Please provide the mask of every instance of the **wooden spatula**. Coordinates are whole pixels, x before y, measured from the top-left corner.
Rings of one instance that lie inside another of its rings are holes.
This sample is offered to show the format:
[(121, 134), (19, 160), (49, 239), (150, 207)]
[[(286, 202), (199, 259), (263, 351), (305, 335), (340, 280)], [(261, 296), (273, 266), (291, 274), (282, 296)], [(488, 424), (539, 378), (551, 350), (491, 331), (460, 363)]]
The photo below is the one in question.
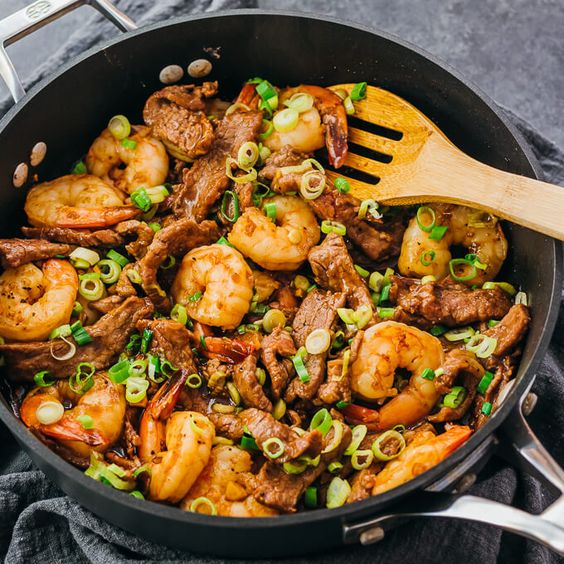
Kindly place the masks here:
[[(383, 89), (368, 86), (366, 98), (355, 103), (355, 117), (379, 127), (369, 129), (378, 133), (370, 133), (360, 127), (349, 127), (349, 141), (353, 144), (344, 165), (366, 174), (365, 181), (351, 178), (341, 171), (329, 172), (330, 178), (346, 177), (351, 186), (351, 194), (361, 199), (371, 198), (382, 204), (408, 204), (437, 201), (466, 205), (483, 210), (505, 219), (564, 241), (564, 188), (495, 169), (470, 157), (453, 145), (434, 123), (407, 101)], [(355, 148), (354, 144), (380, 153), (378, 160), (361, 155), (367, 151)], [(351, 91), (354, 84), (341, 84), (330, 88)]]

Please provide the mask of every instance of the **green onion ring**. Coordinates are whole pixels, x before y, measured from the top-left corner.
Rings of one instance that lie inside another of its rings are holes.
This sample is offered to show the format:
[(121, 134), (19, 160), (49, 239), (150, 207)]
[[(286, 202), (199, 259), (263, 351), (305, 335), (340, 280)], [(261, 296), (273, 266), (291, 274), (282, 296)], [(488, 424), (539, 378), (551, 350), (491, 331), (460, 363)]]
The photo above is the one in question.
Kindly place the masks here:
[[(209, 515), (217, 515), (217, 509), (215, 505), (209, 498), (203, 496), (193, 500), (190, 506), (190, 511), (194, 513), (201, 513)], [(206, 512), (202, 512), (197, 510), (202, 506), (204, 506), (209, 510)]]
[[(271, 459), (276, 459), (283, 455), (285, 451), (285, 446), (283, 441), (276, 437), (272, 437), (263, 442), (262, 447), (263, 452)], [(273, 445), (274, 446), (278, 447), (272, 450)]]
[[(427, 206), (420, 206), (417, 211), (416, 216), (416, 221), (420, 229), (425, 232), (430, 233), (435, 225), (436, 220), (436, 216), (434, 210)], [(431, 224), (423, 224), (422, 219), (423, 214), (429, 214), (432, 218)]]
[[(394, 459), (405, 449), (406, 445), (405, 439), (401, 433), (393, 429), (385, 432), (378, 437), (373, 443), (371, 448), (374, 455), (378, 460), (387, 461)], [(398, 445), (397, 452), (391, 455), (384, 453), (382, 447), (389, 439), (397, 441)]]
[(329, 412), (326, 408), (323, 408), (315, 413), (315, 414), (311, 420), (309, 428), (312, 430), (317, 430), (324, 436), (328, 433), (332, 426), (333, 421), (331, 416)]

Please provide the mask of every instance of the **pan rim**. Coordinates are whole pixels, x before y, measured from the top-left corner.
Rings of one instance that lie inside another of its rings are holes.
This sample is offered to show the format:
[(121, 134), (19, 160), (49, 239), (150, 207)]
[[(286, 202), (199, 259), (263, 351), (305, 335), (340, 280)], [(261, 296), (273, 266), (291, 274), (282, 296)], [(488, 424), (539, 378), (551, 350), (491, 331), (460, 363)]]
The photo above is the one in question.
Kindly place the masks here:
[[(0, 402), (0, 418), (19, 441), (23, 443), (55, 471), (65, 475), (90, 494), (101, 497), (112, 503), (117, 503), (146, 514), (189, 524), (211, 526), (222, 528), (239, 528), (251, 524), (253, 528), (267, 529), (325, 521), (334, 518), (342, 520), (374, 514), (409, 494), (424, 488), (455, 467), (482, 443), (506, 418), (528, 386), (535, 377), (534, 373), (547, 350), (558, 316), (559, 293), (562, 282), (562, 248), (557, 241), (546, 237), (548, 242), (552, 241), (552, 251), (555, 267), (549, 281), (552, 285), (548, 315), (538, 341), (533, 347), (532, 357), (526, 365), (520, 364), (516, 384), (502, 406), (486, 424), (474, 434), (466, 443), (440, 464), (410, 481), (384, 494), (332, 510), (324, 509), (269, 518), (245, 518), (210, 516), (186, 512), (176, 507), (138, 500), (124, 493), (108, 488), (102, 484), (85, 476), (81, 471), (61, 458), (35, 437), (11, 411), (3, 398)], [(448, 73), (492, 112), (514, 139), (529, 165), (532, 173), (538, 178), (542, 176), (541, 169), (524, 137), (500, 110), (499, 106), (477, 86), (448, 64), (420, 47), (382, 30), (347, 20), (296, 11), (285, 11), (258, 9), (240, 9), (184, 16), (148, 25), (103, 42), (63, 65), (53, 74), (43, 79), (32, 87), (21, 101), (11, 107), (0, 121), (0, 136), (15, 116), (25, 109), (42, 90), (72, 68), (83, 63), (93, 56), (120, 43), (169, 27), (199, 20), (240, 16), (292, 17), (332, 24), (371, 34), (412, 52), (435, 65), (442, 71)]]

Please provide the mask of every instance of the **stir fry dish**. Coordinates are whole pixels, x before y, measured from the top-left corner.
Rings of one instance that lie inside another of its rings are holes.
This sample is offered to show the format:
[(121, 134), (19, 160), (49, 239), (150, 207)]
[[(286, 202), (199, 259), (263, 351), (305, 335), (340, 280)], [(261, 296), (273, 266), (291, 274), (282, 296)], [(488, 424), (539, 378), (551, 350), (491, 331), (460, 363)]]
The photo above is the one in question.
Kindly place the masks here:
[(348, 124), (367, 87), (361, 82), (348, 91), (308, 85), (280, 88), (259, 77), (245, 84), (233, 104), (219, 99), (217, 82), (168, 86), (148, 96), (139, 126), (116, 114), (68, 175), (34, 184), (27, 193), (22, 237), (0, 240), (0, 331), (4, 394), (29, 431), (92, 479), (136, 497), (179, 506), (186, 511), (237, 517), (268, 516), (347, 504), (389, 491), (441, 463), (493, 415), (510, 389), (529, 322), (526, 294), (498, 277), (509, 249), (501, 224), (491, 215), (464, 207), (442, 204), (384, 208), (373, 200), (360, 201), (349, 193)]

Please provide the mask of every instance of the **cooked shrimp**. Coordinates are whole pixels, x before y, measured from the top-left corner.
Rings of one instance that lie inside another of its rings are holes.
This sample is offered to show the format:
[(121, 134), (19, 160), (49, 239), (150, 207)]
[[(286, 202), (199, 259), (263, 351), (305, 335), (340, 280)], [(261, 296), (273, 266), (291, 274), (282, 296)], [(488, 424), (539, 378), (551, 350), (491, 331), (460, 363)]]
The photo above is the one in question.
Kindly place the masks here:
[[(439, 396), (432, 380), (422, 378), (422, 374), (426, 368), (434, 370), (440, 367), (443, 361), (443, 351), (439, 339), (414, 327), (392, 321), (387, 321), (370, 327), (363, 335), (356, 360), (351, 364), (351, 384), (354, 393), (368, 402), (393, 397), (378, 410), (374, 410), (373, 427), (379, 429), (387, 429), (399, 424), (409, 425), (423, 418), (431, 411)], [(398, 394), (397, 389), (393, 387), (395, 372), (400, 367), (412, 373), (408, 385)], [(348, 415), (354, 416), (354, 409), (350, 409)]]
[(24, 208), (30, 224), (36, 227), (52, 227), (85, 228), (107, 227), (132, 218), (140, 213), (139, 209), (131, 205), (124, 205), (124, 199), (110, 186), (96, 176), (70, 174), (54, 180), (36, 185), (28, 192)]
[[(94, 385), (81, 396), (71, 390), (67, 381), (60, 380), (50, 387), (38, 387), (31, 390), (22, 403), (20, 411), (23, 422), (29, 427), (56, 440), (81, 457), (88, 457), (92, 451), (103, 452), (116, 443), (121, 434), (124, 422), (126, 405), (124, 393), (124, 386), (115, 384), (104, 373), (96, 373), (94, 377)], [(37, 417), (37, 409), (46, 402), (54, 402), (62, 405), (70, 401), (74, 407), (66, 409), (60, 420), (50, 424), (41, 424)], [(93, 427), (86, 429), (80, 419), (85, 416), (91, 418)]]
[(52, 330), (69, 321), (77, 294), (78, 286), (77, 272), (69, 262), (57, 259), (48, 259), (40, 268), (31, 263), (7, 270), (0, 276), (0, 336), (19, 341), (32, 341), (46, 339)]
[(131, 193), (140, 187), (151, 187), (163, 184), (167, 178), (169, 163), (165, 148), (161, 141), (151, 136), (151, 129), (144, 126), (134, 126), (133, 133), (128, 139), (135, 144), (134, 147), (124, 144), (113, 136), (108, 129), (104, 130), (91, 146), (86, 156), (85, 163), (89, 172), (94, 175), (103, 179), (110, 184), (125, 192)]
[(274, 152), (288, 145), (301, 152), (312, 152), (326, 146), (330, 164), (338, 169), (344, 163), (348, 150), (347, 140), (348, 134), (347, 115), (341, 98), (329, 89), (318, 86), (306, 85), (301, 85), (297, 87), (283, 89), (279, 97), (279, 110), (285, 109), (283, 103), (297, 93), (305, 93), (314, 97), (314, 106), (308, 110), (300, 113), (297, 126), (292, 130), (285, 133), (274, 131), (263, 143)]
[(260, 210), (254, 207), (248, 208), (239, 218), (228, 236), (229, 242), (235, 246), (243, 254), (264, 268), (270, 270), (297, 270), (306, 259), (311, 248), (317, 244), (320, 238), (320, 229), (315, 216), (308, 205), (298, 197), (290, 196), (276, 196), (265, 200), (265, 204), (274, 204), (276, 208), (276, 224)]
[(210, 460), (181, 503), (181, 507), (186, 510), (190, 510), (191, 502), (200, 497), (206, 497), (215, 505), (218, 515), (236, 517), (261, 517), (277, 515), (277, 511), (259, 503), (252, 495), (253, 485), (253, 476), (251, 469), (253, 461), (249, 452), (235, 446), (219, 445), (212, 450)]
[(387, 463), (383, 470), (376, 477), (372, 494), (376, 495), (394, 488), (412, 479), (440, 463), (470, 437), (472, 430), (466, 426), (452, 426), (445, 432), (439, 435), (435, 435), (428, 430), (417, 432), (414, 438), (397, 458)]
[(138, 451), (141, 460), (149, 466), (150, 481), (149, 486), (149, 499), (176, 503), (183, 499), (208, 462), (215, 433), (215, 427), (206, 416), (196, 412), (186, 411), (172, 412), (183, 389), (188, 374), (184, 371), (178, 371), (175, 376), (162, 386), (149, 402), (143, 414), (139, 428), (140, 443)]
[[(423, 277), (430, 274), (440, 280), (449, 274), (449, 262), (452, 258), (450, 247), (454, 245), (460, 245), (468, 249), (468, 253), (477, 255), (480, 262), (486, 265), (485, 270), (476, 267), (476, 276), (466, 282), (470, 284), (481, 284), (486, 281), (493, 280), (500, 270), (507, 255), (508, 244), (500, 225), (496, 220), (484, 223), (479, 221), (471, 221), (481, 213), (468, 207), (443, 204), (435, 204), (430, 207), (434, 210), (436, 225), (449, 226), (443, 237), (438, 242), (429, 238), (430, 233), (426, 232), (419, 227), (416, 218), (412, 218), (404, 234), (398, 266), (402, 275)], [(470, 223), (478, 223), (479, 227), (472, 227)], [(430, 262), (426, 267), (422, 262)], [(421, 256), (429, 251), (426, 257)]]
[(230, 329), (237, 327), (250, 308), (253, 292), (253, 280), (252, 271), (239, 251), (227, 245), (215, 244), (194, 249), (185, 255), (172, 286), (171, 292), (175, 302), (184, 305), (192, 318), (204, 324)]

